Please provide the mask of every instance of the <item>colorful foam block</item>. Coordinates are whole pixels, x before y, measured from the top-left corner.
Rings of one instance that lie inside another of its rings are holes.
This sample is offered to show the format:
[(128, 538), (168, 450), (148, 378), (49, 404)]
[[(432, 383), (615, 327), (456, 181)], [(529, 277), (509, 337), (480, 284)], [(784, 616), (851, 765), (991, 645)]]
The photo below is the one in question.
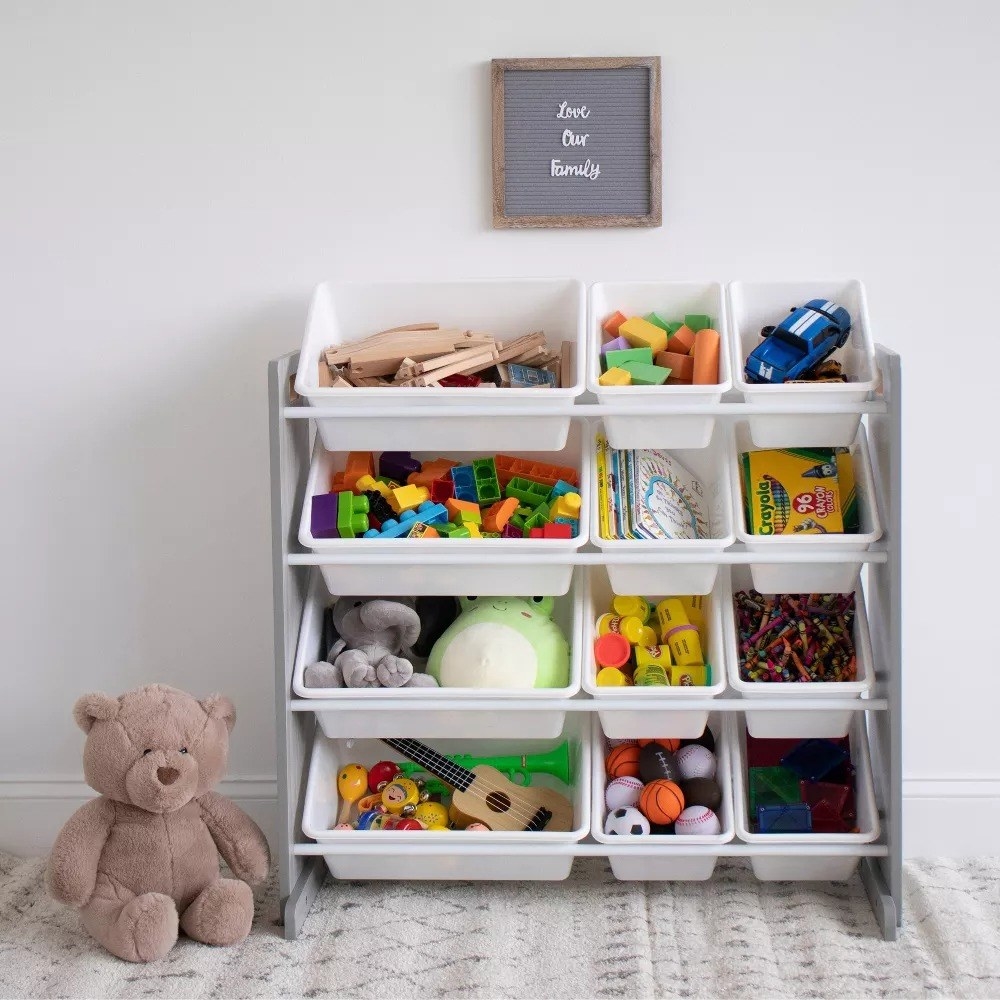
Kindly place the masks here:
[(310, 528), (313, 538), (339, 538), (338, 524), (339, 508), (339, 496), (335, 492), (313, 496), (310, 515)]
[(684, 324), (689, 328), (696, 333), (703, 329), (712, 327), (713, 323), (710, 316), (702, 314), (687, 314), (684, 318)]
[(715, 384), (719, 383), (720, 343), (720, 335), (716, 330), (706, 327), (696, 332), (692, 354), (694, 363), (693, 384)]
[(653, 362), (653, 350), (647, 346), (618, 351), (609, 351), (604, 355), (603, 360), (606, 370), (616, 367), (621, 367), (626, 363), (631, 361), (650, 364)]
[(637, 362), (627, 362), (622, 367), (631, 376), (632, 384), (637, 385), (662, 385), (670, 374), (670, 370), (656, 365)]
[(683, 354), (689, 354), (694, 343), (695, 332), (685, 325), (682, 325), (668, 338), (665, 349), (671, 352)]
[(654, 312), (651, 312), (644, 317), (646, 321), (659, 328), (669, 334), (671, 332), (667, 322)]
[(627, 350), (630, 346), (627, 340), (623, 337), (617, 337), (613, 340), (609, 341), (602, 346), (599, 353), (603, 356), (609, 351), (622, 350)]
[(632, 384), (632, 378), (631, 374), (621, 367), (612, 367), (599, 376), (598, 383), (603, 386), (626, 386)]
[(694, 358), (690, 355), (664, 351), (655, 355), (654, 361), (656, 365), (669, 369), (673, 378), (689, 380), (692, 378), (694, 369)]
[(369, 521), (367, 515), (369, 508), (368, 498), (364, 496), (356, 496), (349, 491), (344, 491), (338, 494), (338, 515), (337, 528), (341, 538), (354, 538), (366, 532), (369, 528)]
[(641, 317), (632, 317), (620, 326), (620, 334), (626, 338), (633, 347), (649, 347), (654, 353), (666, 349), (667, 337), (666, 331)]
[(613, 337), (619, 337), (619, 329), (624, 322), (626, 322), (627, 317), (619, 311), (617, 311), (606, 319), (602, 326), (603, 331)]
[(412, 458), (410, 452), (397, 452), (390, 451), (381, 453), (379, 460), (379, 475), (395, 480), (398, 484), (405, 484), (409, 475), (420, 471), (422, 463)]
[(484, 513), (482, 523), (485, 530), (491, 532), (499, 532), (516, 511), (519, 505), (517, 498), (511, 497), (494, 504)]

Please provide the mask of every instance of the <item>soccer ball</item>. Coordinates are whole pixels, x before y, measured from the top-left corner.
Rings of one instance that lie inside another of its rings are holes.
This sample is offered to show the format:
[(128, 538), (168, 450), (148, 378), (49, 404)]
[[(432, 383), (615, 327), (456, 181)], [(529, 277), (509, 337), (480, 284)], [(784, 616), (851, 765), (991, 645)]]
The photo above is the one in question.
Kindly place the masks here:
[(630, 806), (613, 810), (607, 816), (604, 827), (605, 835), (648, 835), (650, 831), (650, 825), (648, 819), (637, 809)]

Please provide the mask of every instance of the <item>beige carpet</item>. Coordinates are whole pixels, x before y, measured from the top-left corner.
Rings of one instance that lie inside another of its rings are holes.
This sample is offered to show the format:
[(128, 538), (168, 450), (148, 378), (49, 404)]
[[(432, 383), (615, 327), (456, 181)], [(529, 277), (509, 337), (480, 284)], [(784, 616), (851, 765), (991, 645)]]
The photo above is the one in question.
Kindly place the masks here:
[(74, 912), (51, 901), (42, 889), (43, 862), (0, 856), (0, 994), (4, 997), (368, 997), (384, 1000), (400, 997), (564, 998), (615, 997), (1000, 997), (1000, 860), (912, 862), (906, 865), (906, 923), (900, 942), (888, 945), (880, 939), (859, 879), (843, 884), (762, 884), (740, 863), (720, 864), (711, 883), (618, 883), (600, 860), (578, 861), (571, 879), (561, 883), (327, 883), (298, 941), (280, 937), (273, 886), (260, 894), (254, 933), (241, 947), (217, 950), (183, 939), (164, 962), (144, 967), (114, 960), (87, 937)]

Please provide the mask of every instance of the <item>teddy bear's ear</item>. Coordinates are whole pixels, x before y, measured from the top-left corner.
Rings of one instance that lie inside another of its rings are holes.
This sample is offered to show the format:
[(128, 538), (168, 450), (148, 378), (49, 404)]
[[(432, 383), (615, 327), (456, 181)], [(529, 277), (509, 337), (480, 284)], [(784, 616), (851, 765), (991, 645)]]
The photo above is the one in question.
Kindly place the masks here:
[(73, 709), (73, 715), (77, 724), (85, 733), (89, 733), (94, 723), (99, 720), (110, 720), (116, 718), (120, 707), (119, 698), (100, 692), (84, 694), (76, 702)]
[(215, 694), (201, 701), (201, 705), (210, 718), (220, 719), (224, 721), (230, 733), (233, 729), (236, 719), (235, 707), (230, 699), (223, 695)]

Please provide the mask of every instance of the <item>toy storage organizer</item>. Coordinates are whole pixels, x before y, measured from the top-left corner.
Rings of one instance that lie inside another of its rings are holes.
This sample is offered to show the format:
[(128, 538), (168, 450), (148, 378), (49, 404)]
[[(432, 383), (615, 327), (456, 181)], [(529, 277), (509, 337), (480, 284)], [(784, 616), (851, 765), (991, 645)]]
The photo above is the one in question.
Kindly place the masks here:
[[(863, 289), (857, 281), (793, 285), (621, 283), (592, 286), (566, 280), (320, 286), (312, 305), (303, 350), (272, 361), (269, 368), (278, 769), (278, 850), (285, 935), (295, 937), (328, 870), (338, 879), (565, 879), (577, 857), (607, 857), (617, 879), (709, 879), (720, 857), (746, 857), (758, 879), (844, 879), (859, 870), (882, 934), (894, 940), (901, 922), (900, 368), (898, 355), (871, 342)], [(556, 595), (555, 617), (572, 645), (569, 687), (521, 692), (444, 689), (347, 692), (305, 688), (303, 667), (320, 656), (321, 613), (331, 593), (414, 594), (508, 594), (528, 591)], [(563, 540), (314, 540), (309, 536), (308, 501), (337, 452), (400, 450), (458, 458), (502, 451), (579, 469), (583, 504), (579, 538)], [(393, 756), (379, 736), (413, 736), (450, 753), (535, 753), (569, 741), (573, 786), (536, 774), (533, 783), (556, 782), (574, 802), (574, 829), (564, 834), (334, 832), (338, 764)], [(574, 367), (566, 390), (328, 390), (317, 387), (316, 362), (321, 347), (401, 323), (428, 321), (479, 325), (500, 335), (544, 328), (551, 340), (575, 343)], [(723, 801), (718, 836), (618, 838), (604, 836), (603, 757), (606, 736), (697, 735), (707, 724), (717, 736)], [(856, 590), (858, 675), (851, 684), (759, 686), (739, 680), (731, 593), (752, 584), (762, 591)], [(740, 508), (736, 450), (752, 442), (758, 447), (806, 444), (851, 444), (857, 463), (861, 535), (812, 537), (804, 546), (746, 535)], [(749, 831), (744, 764), (746, 727), (757, 737), (850, 735), (857, 774), (858, 834), (762, 835)], [(706, 593), (711, 684), (701, 689), (597, 688), (591, 649), (594, 621), (612, 592), (654, 595)], [(594, 436), (602, 428), (613, 447), (665, 447), (705, 479), (712, 494), (712, 538), (690, 542), (630, 543), (598, 538), (592, 453)], [(718, 389), (614, 391), (595, 385), (600, 317), (614, 309), (715, 315), (724, 346)], [(754, 329), (799, 299), (819, 294), (842, 300), (859, 322), (844, 355), (856, 382), (786, 396), (742, 384), (741, 361)]]

